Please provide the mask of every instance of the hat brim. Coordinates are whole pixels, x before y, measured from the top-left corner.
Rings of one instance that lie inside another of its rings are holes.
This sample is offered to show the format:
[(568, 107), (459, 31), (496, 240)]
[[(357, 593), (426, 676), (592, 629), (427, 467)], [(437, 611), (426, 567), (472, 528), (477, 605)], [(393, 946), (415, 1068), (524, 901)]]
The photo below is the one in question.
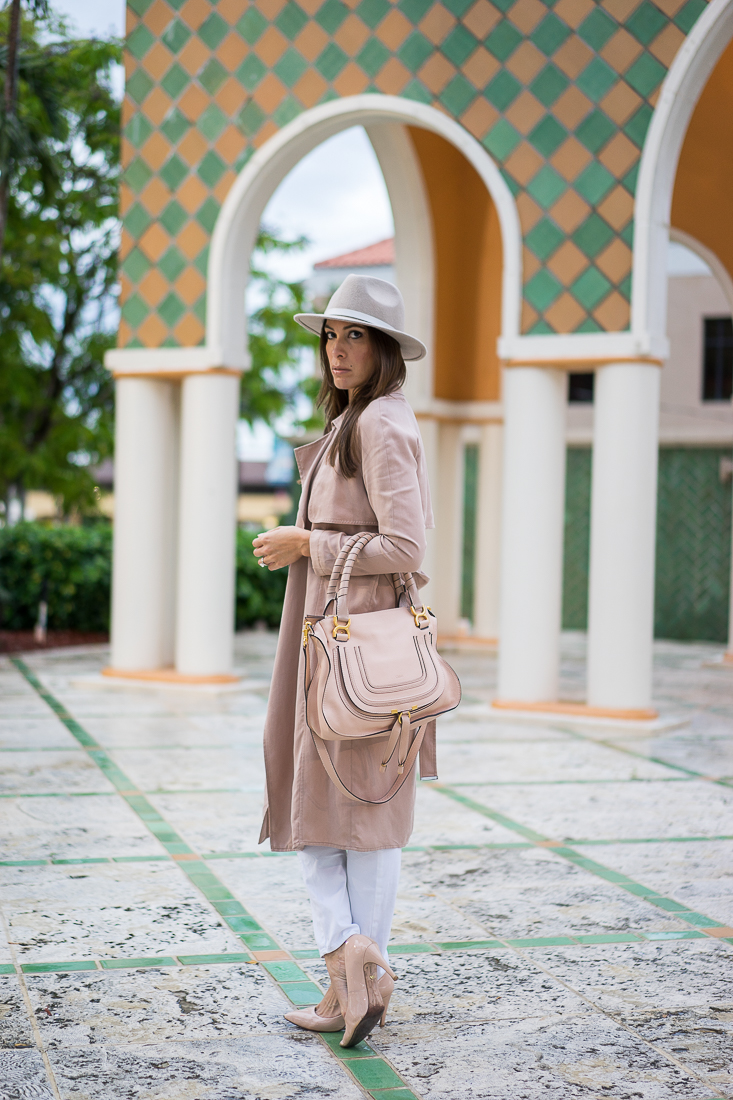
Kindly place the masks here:
[(403, 357), (406, 361), (416, 361), (425, 358), (427, 354), (427, 349), (423, 343), (413, 336), (395, 329), (376, 318), (365, 314), (360, 314), (354, 311), (335, 308), (327, 314), (303, 313), (294, 315), (294, 320), (302, 327), (308, 331), (320, 336), (325, 319), (346, 321), (377, 329), (394, 338), (398, 343), (401, 349)]

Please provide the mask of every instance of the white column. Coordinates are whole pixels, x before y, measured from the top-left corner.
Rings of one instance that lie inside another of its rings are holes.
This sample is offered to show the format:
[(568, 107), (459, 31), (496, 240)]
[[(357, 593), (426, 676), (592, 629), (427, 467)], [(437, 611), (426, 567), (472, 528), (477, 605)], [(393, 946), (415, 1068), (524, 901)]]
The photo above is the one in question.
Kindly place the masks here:
[(111, 668), (119, 670), (154, 670), (173, 665), (174, 651), (179, 384), (145, 378), (119, 378), (116, 385), (116, 417), (113, 584), (112, 591)]
[(437, 470), (434, 485), (435, 532), (434, 547), (434, 576), (431, 588), (432, 606), (437, 614), (439, 635), (455, 635), (459, 630), (462, 564), (464, 481), (464, 452), (461, 425), (441, 422), (438, 426)]
[(477, 506), (475, 580), (474, 635), (480, 638), (493, 639), (498, 636), (499, 629), (501, 507), (503, 428), (502, 424), (488, 424), (481, 427), (479, 447), (479, 465)]
[(239, 379), (237, 375), (212, 372), (186, 376), (182, 384), (181, 421), (181, 462), (176, 656), (176, 668), (179, 673), (201, 676), (230, 674), (233, 660), (236, 503), (236, 458), (235, 437), (238, 408)]
[(728, 663), (733, 664), (733, 530), (731, 536), (731, 571), (729, 601), (729, 629), (727, 650), (724, 656), (724, 660)]
[(622, 709), (649, 708), (651, 700), (652, 658), (660, 369), (647, 363), (609, 365), (598, 370), (595, 377), (588, 644), (588, 705)]
[(553, 369), (514, 366), (504, 371), (504, 462), (502, 516), (499, 672), (498, 697), (503, 701), (548, 702), (557, 700), (561, 611), (565, 476), (565, 430), (566, 380), (564, 372)]
[[(438, 423), (432, 416), (420, 416), (418, 422), (425, 454), (433, 511), (437, 521), (439, 509), (437, 492), (438, 482)], [(427, 547), (422, 569), (430, 578), (429, 584), (421, 590), (421, 598), (432, 607), (436, 606), (435, 593), (437, 558), (437, 532), (435, 528), (426, 531)]]

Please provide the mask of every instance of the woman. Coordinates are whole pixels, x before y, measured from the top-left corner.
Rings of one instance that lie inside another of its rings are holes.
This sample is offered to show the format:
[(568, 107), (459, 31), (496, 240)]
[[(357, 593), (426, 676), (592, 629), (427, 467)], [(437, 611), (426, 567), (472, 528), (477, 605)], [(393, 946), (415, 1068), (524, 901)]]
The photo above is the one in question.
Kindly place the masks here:
[[(346, 1029), (342, 1046), (359, 1042), (385, 1015), (394, 982), (385, 960), (399, 877), (401, 852), (412, 831), (415, 791), (413, 775), (387, 804), (367, 805), (349, 800), (329, 781), (304, 718), (302, 637), (304, 614), (322, 615), (333, 562), (351, 534), (361, 531), (376, 532), (356, 561), (348, 596), (351, 613), (375, 611), (396, 606), (393, 573), (413, 572), (419, 586), (428, 580), (419, 570), (426, 548), (426, 528), (433, 526), (426, 465), (416, 418), (400, 389), (406, 378), (405, 359), (418, 360), (426, 355), (424, 344), (404, 332), (404, 306), (398, 289), (386, 281), (350, 274), (331, 299), (324, 314), (298, 314), (295, 320), (319, 336), (323, 379), (319, 400), (327, 417), (324, 437), (295, 451), (303, 491), (296, 525), (267, 531), (253, 541), (260, 566), (272, 569), (290, 567), (265, 730), (266, 800), (260, 843), (269, 837), (273, 851), (297, 850), (312, 909), (315, 938), (332, 982), (318, 1007), (290, 1013), (286, 1018), (304, 1028), (323, 1031)], [(336, 741), (330, 750), (338, 773), (362, 798), (377, 799), (393, 782), (397, 753), (386, 772), (380, 769), (383, 745)], [(420, 753), (421, 778), (435, 778), (435, 727), (431, 722)]]

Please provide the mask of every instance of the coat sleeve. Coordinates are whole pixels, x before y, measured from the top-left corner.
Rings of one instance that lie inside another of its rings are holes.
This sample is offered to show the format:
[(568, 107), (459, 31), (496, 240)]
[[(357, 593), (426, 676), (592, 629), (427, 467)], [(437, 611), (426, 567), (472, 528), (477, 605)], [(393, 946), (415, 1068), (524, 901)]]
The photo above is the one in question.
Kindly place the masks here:
[[(410, 410), (409, 417), (399, 403), (380, 398), (365, 409), (359, 420), (363, 482), (378, 524), (378, 535), (362, 551), (355, 564), (354, 575), (368, 575), (419, 570), (426, 550), (425, 519), (418, 476), (421, 442), (417, 425)], [(326, 576), (330, 574), (339, 551), (349, 536), (340, 532), (312, 530), (310, 541), (310, 551), (313, 569), (317, 575)]]

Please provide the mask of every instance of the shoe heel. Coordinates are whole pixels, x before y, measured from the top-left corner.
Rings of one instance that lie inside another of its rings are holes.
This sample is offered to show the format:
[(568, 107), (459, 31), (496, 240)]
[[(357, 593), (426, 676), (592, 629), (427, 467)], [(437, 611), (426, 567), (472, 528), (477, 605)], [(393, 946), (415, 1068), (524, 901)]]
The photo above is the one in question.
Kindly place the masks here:
[(397, 976), (383, 957), (377, 945), (373, 942), (366, 950), (364, 956), (364, 962), (375, 963), (385, 971), (393, 981), (398, 980)]
[(394, 981), (385, 973), (379, 981), (380, 990), (384, 1005), (384, 1009), (380, 1021), (380, 1028), (385, 1027), (388, 1009), (394, 987)]

